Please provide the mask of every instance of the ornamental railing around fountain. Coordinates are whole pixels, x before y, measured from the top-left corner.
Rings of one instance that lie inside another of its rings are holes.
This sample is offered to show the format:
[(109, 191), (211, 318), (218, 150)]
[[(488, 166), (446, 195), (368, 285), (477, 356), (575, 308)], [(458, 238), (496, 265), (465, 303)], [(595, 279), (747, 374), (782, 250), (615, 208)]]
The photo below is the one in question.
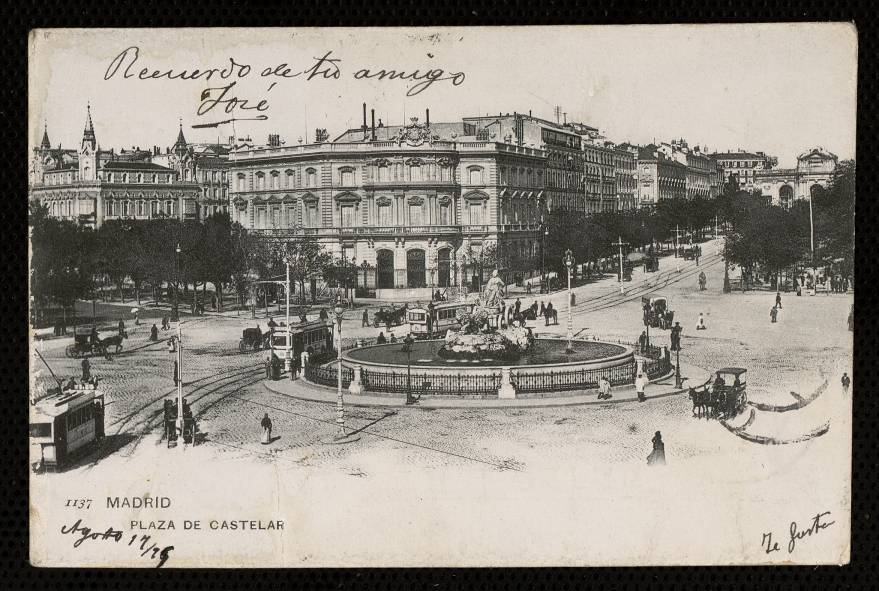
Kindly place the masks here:
[(589, 369), (579, 369), (564, 371), (554, 371), (518, 369), (511, 373), (511, 381), (517, 393), (528, 393), (588, 389), (594, 389), (598, 387), (599, 380), (603, 377), (607, 378), (612, 386), (630, 384), (634, 382), (635, 363), (630, 363), (623, 365), (605, 368)]
[[(336, 387), (338, 382), (338, 370), (337, 366), (333, 365), (322, 366), (318, 365), (306, 364), (304, 375), (307, 381), (317, 384)], [(342, 371), (342, 386), (345, 388), (349, 387), (353, 379), (353, 369), (343, 366)]]
[[(411, 374), (411, 390), (413, 394), (421, 393), (433, 396), (442, 395), (458, 395), (462, 393), (480, 395), (496, 395), (501, 384), (501, 375), (497, 372), (486, 374), (442, 374), (436, 373), (429, 375)], [(363, 369), (362, 374), (363, 386), (367, 391), (405, 394), (410, 386), (406, 372), (399, 372), (367, 369)]]

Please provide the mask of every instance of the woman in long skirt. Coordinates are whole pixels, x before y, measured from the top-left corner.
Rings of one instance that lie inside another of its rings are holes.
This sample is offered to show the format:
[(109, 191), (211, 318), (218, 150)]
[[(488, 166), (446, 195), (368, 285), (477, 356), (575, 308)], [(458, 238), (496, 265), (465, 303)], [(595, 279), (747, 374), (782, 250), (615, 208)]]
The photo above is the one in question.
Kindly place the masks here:
[(652, 439), (653, 449), (647, 459), (648, 465), (665, 465), (664, 443), (663, 443), (660, 431), (657, 431)]

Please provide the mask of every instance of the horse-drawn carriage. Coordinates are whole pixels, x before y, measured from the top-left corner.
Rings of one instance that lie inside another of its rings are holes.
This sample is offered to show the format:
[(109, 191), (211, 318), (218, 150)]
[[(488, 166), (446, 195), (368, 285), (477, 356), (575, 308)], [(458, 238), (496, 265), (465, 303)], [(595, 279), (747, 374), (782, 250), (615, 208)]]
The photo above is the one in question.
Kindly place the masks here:
[(122, 333), (101, 339), (95, 327), (76, 327), (74, 330), (74, 342), (65, 348), (65, 353), (68, 358), (76, 358), (88, 356), (93, 354), (108, 355), (108, 347), (114, 347), (117, 354), (122, 348), (122, 340), (128, 336), (123, 331)]
[(246, 328), (242, 330), (242, 336), (239, 342), (239, 351), (243, 353), (249, 349), (253, 351), (257, 351), (261, 349), (271, 347), (270, 341), (271, 335), (270, 331), (263, 332), (257, 326), (250, 328)]
[(375, 313), (373, 323), (376, 328), (390, 324), (392, 326), (398, 326), (405, 323), (409, 305), (405, 304), (399, 308), (391, 307), (390, 309), (382, 308)]
[(689, 397), (693, 403), (693, 415), (701, 418), (730, 419), (743, 411), (747, 403), (747, 370), (743, 368), (729, 367), (716, 370), (714, 378), (700, 386), (689, 389)]
[(674, 323), (674, 311), (668, 309), (668, 305), (667, 298), (662, 296), (642, 296), (642, 308), (646, 317), (647, 323), (651, 328), (670, 329)]

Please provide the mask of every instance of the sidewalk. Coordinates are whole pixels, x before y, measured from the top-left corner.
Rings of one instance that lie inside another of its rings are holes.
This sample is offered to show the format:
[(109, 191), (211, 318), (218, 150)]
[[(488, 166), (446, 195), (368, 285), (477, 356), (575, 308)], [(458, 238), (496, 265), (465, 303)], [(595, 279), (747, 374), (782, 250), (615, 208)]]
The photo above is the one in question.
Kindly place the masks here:
[[(422, 398), (413, 408), (437, 409), (460, 408), (528, 408), (594, 405), (637, 402), (634, 385), (615, 388), (611, 391), (613, 398), (606, 400), (597, 400), (597, 390), (574, 391), (567, 393), (551, 393), (541, 398), (496, 399), (462, 398), (454, 395), (439, 397)], [(337, 389), (307, 382), (302, 378), (292, 381), (283, 378), (277, 381), (264, 381), (263, 385), (269, 391), (296, 399), (331, 404), (337, 404)], [(675, 388), (673, 375), (650, 383), (644, 392), (648, 400), (687, 393), (687, 387), (704, 384), (710, 376), (710, 372), (694, 366), (682, 364), (683, 389)], [(407, 407), (404, 395), (383, 396), (379, 395), (351, 395), (343, 388), (344, 401), (346, 405), (361, 407), (389, 407), (400, 408)]]

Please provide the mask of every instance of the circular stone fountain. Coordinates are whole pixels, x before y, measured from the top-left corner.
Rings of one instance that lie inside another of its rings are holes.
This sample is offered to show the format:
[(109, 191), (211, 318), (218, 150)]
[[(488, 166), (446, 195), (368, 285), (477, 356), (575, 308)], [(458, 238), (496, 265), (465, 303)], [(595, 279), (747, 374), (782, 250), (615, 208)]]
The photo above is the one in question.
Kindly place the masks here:
[(417, 395), (438, 396), (468, 396), (510, 398), (542, 396), (548, 393), (580, 391), (597, 387), (599, 380), (605, 377), (613, 385), (633, 384), (637, 365), (632, 347), (592, 340), (573, 340), (569, 351), (567, 340), (558, 338), (534, 338), (530, 329), (523, 328), (514, 320), (511, 326), (503, 326), (505, 287), (495, 270), (474, 309), (457, 317), (462, 330), (449, 332), (444, 339), (364, 346), (342, 353), (342, 363), (351, 373), (349, 392), (396, 394)]

